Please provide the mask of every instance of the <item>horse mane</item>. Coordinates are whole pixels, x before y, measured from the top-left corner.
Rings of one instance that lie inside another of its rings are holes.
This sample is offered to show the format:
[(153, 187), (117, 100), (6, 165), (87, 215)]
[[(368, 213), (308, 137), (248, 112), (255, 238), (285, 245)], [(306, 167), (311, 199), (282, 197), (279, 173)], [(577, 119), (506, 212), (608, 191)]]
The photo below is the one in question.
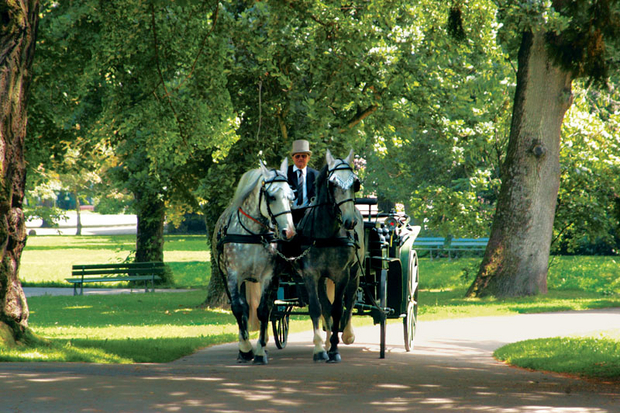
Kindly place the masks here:
[(237, 188), (231, 202), (224, 212), (224, 215), (228, 216), (239, 208), (252, 192), (262, 179), (262, 173), (260, 169), (253, 169), (243, 174), (237, 186)]
[(328, 186), (327, 181), (329, 169), (327, 164), (322, 167), (317, 176), (316, 181), (316, 196), (314, 204), (319, 205), (327, 201), (328, 197)]
[(298, 234), (315, 239), (320, 238), (326, 238), (331, 236), (334, 232), (333, 226), (335, 221), (331, 212), (332, 210), (328, 202), (329, 198), (329, 190), (328, 181), (329, 169), (327, 164), (319, 172), (316, 179), (316, 197), (307, 210), (304, 216), (297, 226)]

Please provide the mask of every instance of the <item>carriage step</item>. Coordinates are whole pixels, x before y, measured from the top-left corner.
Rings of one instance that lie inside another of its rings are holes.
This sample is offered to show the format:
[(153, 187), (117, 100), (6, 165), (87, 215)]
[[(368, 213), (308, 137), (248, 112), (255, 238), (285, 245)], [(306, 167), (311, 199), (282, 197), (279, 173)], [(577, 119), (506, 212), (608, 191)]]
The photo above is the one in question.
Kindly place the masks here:
[(279, 306), (304, 306), (304, 305), (300, 300), (296, 299), (277, 299), (274, 301), (274, 305)]

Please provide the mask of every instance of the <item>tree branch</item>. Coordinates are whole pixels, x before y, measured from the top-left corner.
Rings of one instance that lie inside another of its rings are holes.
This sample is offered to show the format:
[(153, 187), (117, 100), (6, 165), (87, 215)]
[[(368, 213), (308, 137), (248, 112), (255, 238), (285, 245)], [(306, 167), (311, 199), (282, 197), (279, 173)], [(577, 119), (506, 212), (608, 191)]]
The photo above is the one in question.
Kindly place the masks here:
[[(159, 75), (161, 84), (163, 88), (165, 93), (163, 97), (167, 101), (174, 116), (179, 129), (179, 133), (183, 142), (187, 147), (187, 142), (185, 138), (181, 124), (181, 121), (177, 112), (170, 97), (170, 93), (168, 92), (161, 67), (158, 50), (158, 42), (156, 26), (155, 13), (154, 6), (151, 2), (151, 15), (152, 23), (153, 39), (155, 56), (157, 71)], [(153, 94), (157, 100), (160, 100), (159, 95), (158, 97), (154, 89)]]
[(361, 112), (358, 112), (352, 119), (348, 121), (346, 127), (340, 129), (340, 133), (344, 133), (347, 129), (351, 129), (373, 113), (378, 109), (378, 105), (372, 105), (368, 107), (368, 108)]
[[(215, 9), (213, 12), (212, 19), (213, 23), (210, 31), (206, 33), (201, 42), (201, 45), (192, 65), (189, 74), (180, 83), (174, 90), (175, 91), (179, 90), (192, 76), (194, 72), (199, 58), (203, 52), (205, 48), (208, 37), (214, 32), (218, 18), (219, 14), (219, 2), (216, 2)], [(164, 96), (164, 98), (168, 96), (169, 92)]]

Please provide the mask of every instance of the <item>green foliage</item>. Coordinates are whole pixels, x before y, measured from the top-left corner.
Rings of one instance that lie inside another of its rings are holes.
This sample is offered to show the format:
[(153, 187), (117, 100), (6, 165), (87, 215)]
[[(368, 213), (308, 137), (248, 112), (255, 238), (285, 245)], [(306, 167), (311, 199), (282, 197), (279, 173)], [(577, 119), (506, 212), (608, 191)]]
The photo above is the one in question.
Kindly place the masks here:
[(553, 246), (556, 251), (576, 252), (588, 245), (601, 244), (598, 251), (582, 251), (588, 253), (616, 253), (620, 232), (619, 222), (620, 208), (618, 190), (620, 186), (620, 134), (620, 125), (615, 102), (618, 94), (614, 89), (599, 91), (592, 88), (576, 87), (575, 100), (563, 123), (561, 155), (561, 182), (554, 226), (555, 241)]
[[(43, 2), (31, 111), (28, 156), (31, 166), (59, 166), (70, 149), (80, 154), (108, 154), (104, 169), (120, 189), (149, 195), (141, 197), (144, 203), (166, 202), (169, 220), (177, 224), (186, 212), (200, 211), (212, 225), (228, 202), (239, 176), (263, 159), (275, 167), (287, 155), (292, 139), (308, 138), (315, 152), (310, 164), (320, 168), (326, 148), (343, 157), (351, 147), (362, 158), (365, 193), (403, 204), (415, 221), (444, 236), (487, 236), (499, 187), (499, 172), (507, 142), (515, 77), (511, 60), (525, 30), (542, 27), (554, 36), (555, 45), (577, 44), (576, 55), (590, 54), (603, 38), (606, 61), (615, 57), (612, 39), (616, 2), (564, 2), (562, 10), (554, 10), (548, 1), (504, 2), (499, 6), (491, 0), (397, 2), (377, 0), (351, 6), (336, 2), (297, 2), (109, 1), (82, 0), (70, 2)], [(576, 176), (581, 167), (578, 160), (590, 144), (574, 131), (596, 126), (581, 114), (579, 123), (572, 120), (563, 154), (569, 161), (563, 173), (568, 196), (561, 198), (559, 240), (562, 245), (580, 229), (578, 224), (563, 230), (571, 220), (587, 228), (589, 239), (611, 231), (609, 219), (600, 213), (611, 198), (600, 189), (570, 201), (579, 186), (597, 181), (607, 184), (616, 170), (603, 163), (588, 179)], [(602, 151), (613, 153), (613, 144), (597, 144)], [(609, 15), (588, 7), (609, 7)], [(33, 184), (45, 176), (30, 173)], [(579, 72), (592, 71), (576, 61)], [(578, 102), (581, 111), (592, 107)], [(577, 157), (569, 148), (580, 148)]]
[[(72, 2), (43, 2), (35, 75), (35, 100), (31, 112), (33, 141), (28, 146), (42, 149), (32, 151), (32, 165), (45, 164), (55, 168), (67, 166), (62, 156), (77, 145), (81, 154), (91, 153), (94, 147), (106, 151), (113, 147), (114, 154), (108, 153), (106, 169), (118, 187), (140, 195), (135, 206), (141, 214), (144, 209), (139, 200), (149, 203), (156, 197), (171, 207), (186, 208), (177, 215), (197, 207), (198, 203), (192, 193), (213, 159), (221, 158), (236, 139), (236, 116), (232, 109), (226, 86), (227, 81), (224, 66), (230, 55), (226, 19), (218, 19), (222, 7), (216, 2), (185, 1), (181, 2), (106, 1), (81, 0)], [(57, 154), (51, 164), (44, 159), (51, 152)]]
[(446, 34), (449, 6), (432, 8), (429, 14), (424, 10), (425, 4), (416, 5), (413, 12), (418, 16), (415, 33), (407, 39), (407, 46), (415, 53), (405, 54), (398, 61), (399, 85), (403, 98), (394, 101), (390, 108), (394, 113), (391, 118), (384, 117), (376, 122), (383, 128), (368, 134), (372, 150), (368, 155), (368, 178), (364, 188), (374, 191), (381, 197), (405, 203), (407, 211), (417, 222), (444, 236), (486, 235), (499, 185), (499, 169), (507, 140), (514, 74), (496, 40), (497, 24), (494, 17), (494, 5), (489, 2), (476, 2), (462, 9), (462, 27), (467, 39), (459, 42)]

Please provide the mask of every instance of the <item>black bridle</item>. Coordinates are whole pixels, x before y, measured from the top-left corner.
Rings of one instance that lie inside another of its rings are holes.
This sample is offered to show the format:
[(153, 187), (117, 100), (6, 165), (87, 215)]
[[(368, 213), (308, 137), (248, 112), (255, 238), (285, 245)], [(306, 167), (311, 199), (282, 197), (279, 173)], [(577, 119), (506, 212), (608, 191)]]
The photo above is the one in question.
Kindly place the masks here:
[(355, 202), (355, 186), (359, 181), (359, 179), (350, 165), (341, 159), (337, 159), (341, 162), (333, 168), (328, 170), (327, 180), (328, 184), (331, 183), (331, 179), (333, 175), (336, 171), (343, 170), (351, 171), (354, 177), (354, 181), (352, 184), (353, 192), (353, 197), (337, 202), (336, 201), (334, 196), (332, 190), (328, 190), (328, 201), (334, 205), (338, 210), (338, 218), (341, 223), (342, 212), (340, 206), (348, 202)]
[[(269, 203), (274, 197), (269, 194), (270, 189), (273, 183), (280, 182), (289, 183), (286, 177), (278, 171), (274, 169), (275, 176), (268, 180), (263, 181), (260, 189), (258, 209), (261, 210), (261, 205), (264, 200), (272, 227), (277, 229), (277, 223), (276, 218), (282, 215), (288, 214), (292, 214), (292, 210), (286, 210), (276, 214), (274, 214)], [(238, 213), (241, 213), (253, 221), (258, 223), (265, 227), (267, 230), (271, 231), (272, 229), (255, 218), (251, 217), (239, 208), (237, 212), (239, 222), (243, 229), (252, 235), (256, 235), (243, 224)], [(276, 230), (276, 238), (279, 238), (280, 234), (279, 235)]]

